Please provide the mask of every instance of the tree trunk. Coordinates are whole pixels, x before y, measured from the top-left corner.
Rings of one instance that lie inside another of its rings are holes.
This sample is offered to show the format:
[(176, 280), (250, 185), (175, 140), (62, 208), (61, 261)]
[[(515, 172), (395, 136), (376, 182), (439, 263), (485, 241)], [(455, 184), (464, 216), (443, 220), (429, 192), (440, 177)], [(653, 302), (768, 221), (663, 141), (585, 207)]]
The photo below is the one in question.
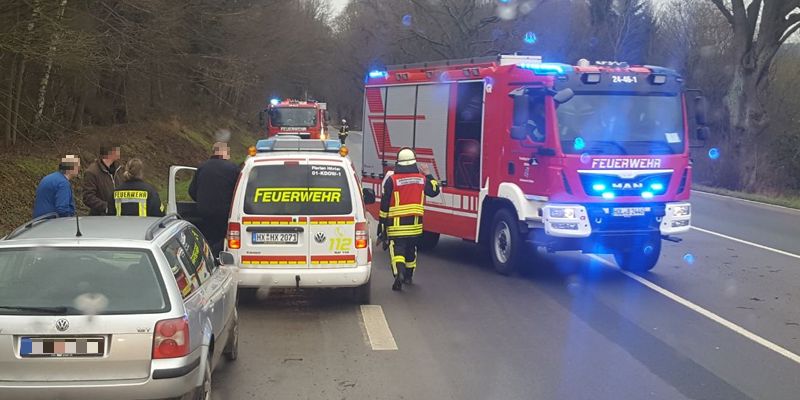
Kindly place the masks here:
[(45, 71), (40, 82), (38, 95), (37, 108), (34, 120), (34, 129), (37, 130), (40, 126), (43, 115), (47, 91), (48, 86), (54, 61), (54, 56), (57, 49), (57, 44), (60, 37), (59, 30), (59, 23), (63, 18), (68, 0), (61, 0), (56, 16), (54, 30), (51, 36), (46, 61)]
[(728, 164), (739, 172), (736, 190), (756, 191), (758, 181), (757, 158), (758, 160), (757, 146), (760, 134), (765, 131), (767, 124), (766, 111), (759, 98), (760, 91), (764, 90), (765, 82), (758, 83), (758, 76), (755, 70), (747, 65), (739, 64), (734, 72), (731, 86), (725, 99), (730, 115), (730, 124), (732, 132), (730, 141), (731, 159)]
[(13, 127), (12, 123), (14, 112), (13, 113), (14, 105), (14, 93), (16, 78), (16, 72), (19, 56), (13, 55), (10, 60), (11, 64), (8, 77), (8, 85), (7, 90), (5, 112), (6, 110), (5, 127), (5, 136), (6, 144), (9, 146), (13, 144), (12, 139)]

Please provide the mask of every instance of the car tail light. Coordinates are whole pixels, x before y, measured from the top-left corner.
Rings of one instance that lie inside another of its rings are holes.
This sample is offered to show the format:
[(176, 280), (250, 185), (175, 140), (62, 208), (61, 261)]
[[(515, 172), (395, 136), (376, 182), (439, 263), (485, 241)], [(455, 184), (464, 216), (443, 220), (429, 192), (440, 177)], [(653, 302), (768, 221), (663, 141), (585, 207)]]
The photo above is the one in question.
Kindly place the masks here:
[(368, 248), (368, 237), (367, 222), (357, 222), (355, 225), (355, 247), (359, 249)]
[(189, 326), (187, 317), (184, 316), (179, 318), (159, 321), (155, 326), (152, 355), (153, 359), (162, 359), (182, 357), (188, 355), (189, 351)]
[(231, 222), (228, 226), (227, 245), (228, 249), (241, 249), (241, 228), (239, 223)]

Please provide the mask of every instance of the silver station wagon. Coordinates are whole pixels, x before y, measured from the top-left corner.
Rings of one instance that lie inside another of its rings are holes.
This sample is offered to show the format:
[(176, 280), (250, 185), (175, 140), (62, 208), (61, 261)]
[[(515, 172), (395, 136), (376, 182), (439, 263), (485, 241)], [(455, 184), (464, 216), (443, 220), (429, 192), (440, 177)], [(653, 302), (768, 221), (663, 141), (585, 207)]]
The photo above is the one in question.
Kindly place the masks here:
[(194, 226), (171, 215), (162, 218), (112, 217), (55, 218), (50, 214), (23, 225), (0, 241), (0, 399), (206, 399), (210, 397), (212, 371), (222, 356), (234, 361), (237, 356), (238, 338), (238, 316), (236, 310), (237, 278), (230, 254), (223, 253), (218, 266), (206, 241)]

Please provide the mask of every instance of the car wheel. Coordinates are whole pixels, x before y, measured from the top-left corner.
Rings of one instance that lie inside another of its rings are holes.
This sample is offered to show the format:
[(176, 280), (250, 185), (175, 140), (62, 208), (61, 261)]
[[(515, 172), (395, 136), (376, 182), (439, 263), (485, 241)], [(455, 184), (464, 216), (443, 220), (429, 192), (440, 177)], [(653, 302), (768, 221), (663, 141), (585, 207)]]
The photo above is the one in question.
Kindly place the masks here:
[(656, 234), (644, 240), (636, 241), (636, 247), (618, 250), (614, 252), (614, 257), (617, 264), (621, 269), (632, 272), (645, 272), (649, 271), (655, 267), (659, 259), (661, 248), (661, 240), (660, 236)]
[(515, 271), (520, 261), (523, 248), (523, 240), (518, 228), (518, 223), (513, 213), (505, 209), (501, 209), (495, 215), (491, 227), (491, 233), (489, 249), (494, 267), (497, 272), (503, 275), (510, 275)]
[(371, 300), (371, 278), (365, 284), (357, 287), (352, 288), (352, 295), (353, 301), (359, 304), (369, 304)]
[(419, 249), (422, 251), (430, 251), (434, 249), (437, 245), (440, 238), (440, 234), (434, 232), (424, 231), (422, 235), (419, 240)]
[(238, 311), (234, 310), (233, 322), (232, 324), (230, 336), (228, 343), (223, 353), (225, 357), (228, 361), (236, 361), (238, 358), (239, 330), (239, 324)]
[(198, 400), (211, 400), (212, 370), (212, 362), (210, 353), (205, 364), (204, 376), (202, 385), (198, 388), (197, 393), (195, 397)]

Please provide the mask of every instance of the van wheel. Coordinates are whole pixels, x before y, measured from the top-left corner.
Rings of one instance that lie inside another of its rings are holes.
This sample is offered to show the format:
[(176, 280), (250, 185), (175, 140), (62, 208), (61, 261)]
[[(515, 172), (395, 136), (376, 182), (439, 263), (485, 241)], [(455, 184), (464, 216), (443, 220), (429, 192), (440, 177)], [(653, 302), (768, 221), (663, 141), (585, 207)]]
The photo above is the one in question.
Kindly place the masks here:
[(495, 270), (502, 275), (509, 275), (513, 273), (521, 261), (521, 256), (523, 253), (523, 240), (518, 228), (518, 223), (513, 213), (505, 209), (501, 209), (494, 215), (491, 226), (491, 234), (489, 244), (489, 250)]
[(239, 330), (239, 324), (238, 311), (234, 309), (234, 313), (233, 320), (229, 339), (227, 345), (223, 353), (225, 357), (228, 361), (236, 361), (238, 358)]
[(371, 276), (370, 279), (364, 284), (360, 286), (352, 288), (352, 298), (355, 303), (360, 304), (370, 304), (371, 298)]
[(430, 251), (434, 249), (437, 245), (440, 238), (440, 234), (434, 232), (424, 231), (418, 242), (420, 251)]
[(656, 234), (642, 240), (634, 240), (635, 246), (614, 251), (614, 257), (617, 264), (621, 269), (632, 272), (645, 272), (649, 271), (655, 267), (659, 259), (661, 248), (661, 240), (660, 235)]

